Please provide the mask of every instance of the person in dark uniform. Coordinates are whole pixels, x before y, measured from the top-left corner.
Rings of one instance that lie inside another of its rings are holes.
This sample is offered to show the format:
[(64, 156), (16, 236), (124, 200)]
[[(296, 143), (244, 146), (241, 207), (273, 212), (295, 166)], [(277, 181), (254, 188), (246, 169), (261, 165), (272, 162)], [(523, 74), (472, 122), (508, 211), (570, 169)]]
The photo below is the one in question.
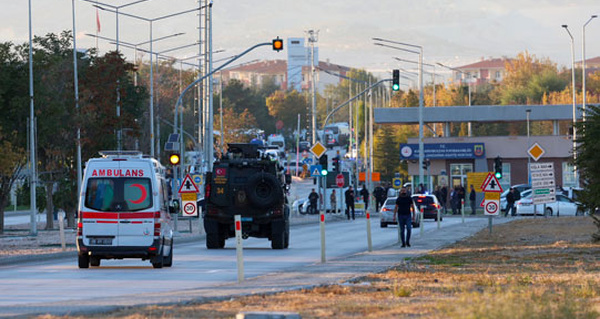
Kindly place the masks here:
[(394, 213), (397, 217), (398, 225), (401, 230), (401, 235), (402, 247), (410, 247), (410, 241), (412, 226), (412, 206), (413, 202), (411, 196), (409, 196), (406, 187), (402, 187), (399, 195), (396, 200), (394, 211)]
[(360, 194), (363, 199), (365, 207), (365, 212), (367, 211), (369, 203), (369, 193), (368, 189), (367, 189), (365, 184), (363, 184), (363, 186), (360, 192)]
[(375, 188), (374, 193), (375, 200), (376, 206), (376, 211), (379, 211), (380, 209), (383, 205), (387, 196), (385, 190), (382, 186), (381, 187), (380, 185)]
[(319, 195), (316, 193), (314, 187), (308, 197), (310, 204), (310, 206), (308, 210), (309, 214), (316, 214), (318, 211), (317, 207), (317, 203), (319, 198)]
[(353, 221), (355, 218), (355, 209), (354, 200), (355, 198), (354, 191), (352, 187), (353, 186), (349, 186), (348, 190), (345, 191), (346, 214), (349, 221), (350, 219), (350, 209), (351, 211)]

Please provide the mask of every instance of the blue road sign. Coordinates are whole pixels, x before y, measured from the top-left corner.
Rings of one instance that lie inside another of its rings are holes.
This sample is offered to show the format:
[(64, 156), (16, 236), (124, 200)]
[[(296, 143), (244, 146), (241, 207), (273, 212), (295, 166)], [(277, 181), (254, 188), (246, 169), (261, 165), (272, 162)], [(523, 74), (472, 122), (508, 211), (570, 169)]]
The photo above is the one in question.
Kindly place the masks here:
[(320, 165), (311, 165), (310, 168), (311, 177), (317, 177), (321, 176), (322, 166)]
[(401, 179), (399, 178), (394, 178), (393, 181), (393, 187), (396, 188), (400, 188), (401, 186)]
[(313, 157), (307, 157), (309, 158), (304, 158), (302, 161), (303, 164), (311, 165), (313, 161), (312, 158)]

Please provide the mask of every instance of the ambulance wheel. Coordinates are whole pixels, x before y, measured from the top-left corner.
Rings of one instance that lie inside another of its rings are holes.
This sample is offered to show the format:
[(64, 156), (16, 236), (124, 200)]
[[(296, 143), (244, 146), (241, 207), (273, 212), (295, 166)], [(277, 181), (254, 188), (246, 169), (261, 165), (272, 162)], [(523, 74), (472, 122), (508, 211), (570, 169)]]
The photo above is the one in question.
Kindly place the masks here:
[(163, 267), (164, 263), (164, 258), (162, 254), (161, 252), (161, 254), (156, 256), (151, 259), (151, 262), (153, 266), (153, 268), (157, 268), (158, 269)]
[(78, 264), (79, 268), (89, 268), (90, 258), (89, 260), (89, 255), (78, 255)]
[(90, 264), (91, 266), (96, 267), (100, 266), (101, 261), (99, 257), (93, 257), (93, 256), (89, 258)]
[(173, 262), (173, 242), (171, 241), (170, 247), (170, 251), (168, 256), (165, 258), (164, 262), (164, 266), (167, 267), (171, 267)]

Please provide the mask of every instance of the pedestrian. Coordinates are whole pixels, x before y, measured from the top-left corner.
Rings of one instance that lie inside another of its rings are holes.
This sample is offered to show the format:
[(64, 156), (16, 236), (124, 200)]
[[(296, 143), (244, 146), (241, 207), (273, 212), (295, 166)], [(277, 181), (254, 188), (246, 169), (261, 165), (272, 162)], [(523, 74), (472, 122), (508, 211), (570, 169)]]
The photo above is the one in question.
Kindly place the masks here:
[(426, 192), (426, 191), (425, 187), (423, 183), (420, 183), (418, 187), (418, 191), (417, 189), (418, 194), (425, 194)]
[(459, 184), (458, 189), (458, 195), (459, 199), (457, 205), (458, 214), (460, 215), (462, 214), (462, 210), (465, 198), (465, 190), (463, 186)]
[(365, 184), (364, 183), (360, 192), (360, 194), (362, 197), (364, 202), (365, 208), (365, 214), (368, 208), (369, 200), (369, 193), (368, 189), (367, 189)]
[(476, 193), (473, 185), (471, 183), (470, 187), (470, 191), (469, 198), (471, 210), (471, 215), (476, 215)]
[(513, 215), (514, 217), (514, 212), (515, 208), (514, 205), (515, 201), (514, 194), (514, 189), (511, 187), (506, 197), (507, 204), (504, 217), (507, 217), (510, 211), (512, 217)]
[(350, 211), (351, 209), (352, 216), (352, 220), (356, 219), (355, 218), (355, 207), (354, 202), (355, 198), (354, 191), (352, 186), (349, 186), (348, 190), (345, 191), (346, 214), (349, 221), (350, 219)]
[(412, 216), (413, 212), (412, 207), (413, 203), (412, 199), (408, 194), (406, 187), (401, 187), (400, 193), (395, 202), (394, 215), (397, 216), (398, 225), (401, 231), (401, 235), (402, 247), (410, 247), (410, 241), (412, 226)]
[(331, 212), (333, 213), (337, 213), (336, 205), (337, 203), (337, 199), (335, 191), (335, 189), (333, 189), (331, 194), (330, 196), (331, 208)]
[(458, 192), (458, 188), (456, 185), (452, 190), (450, 195), (450, 199), (452, 211), (452, 215), (457, 215), (458, 213), (458, 206), (460, 203), (460, 201)]
[(316, 193), (314, 187), (308, 197), (310, 204), (309, 214), (315, 214), (318, 212), (317, 208), (317, 204), (319, 197), (320, 196)]
[(441, 193), (441, 197), (442, 199), (440, 203), (444, 209), (444, 214), (447, 214), (447, 205), (448, 195), (448, 191), (446, 186), (443, 186), (440, 191)]
[(378, 185), (374, 190), (373, 194), (375, 198), (376, 210), (378, 212), (383, 205), (386, 197), (384, 188), (380, 185)]

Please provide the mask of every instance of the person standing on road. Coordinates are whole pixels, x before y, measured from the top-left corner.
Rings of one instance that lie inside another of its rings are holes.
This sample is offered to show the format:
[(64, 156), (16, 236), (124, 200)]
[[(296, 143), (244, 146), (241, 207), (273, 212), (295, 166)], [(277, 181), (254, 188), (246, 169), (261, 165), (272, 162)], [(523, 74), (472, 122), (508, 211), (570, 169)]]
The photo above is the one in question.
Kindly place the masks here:
[(469, 198), (471, 210), (471, 215), (475, 215), (476, 213), (476, 193), (473, 185), (471, 183), (470, 187), (470, 191)]
[(461, 216), (464, 203), (466, 193), (465, 189), (462, 185), (462, 184), (458, 186), (458, 196), (459, 198), (457, 206), (458, 214)]
[(510, 211), (511, 212), (512, 210), (511, 216), (514, 216), (515, 212), (513, 211), (515, 211), (514, 202), (515, 204), (514, 189), (512, 188), (511, 187), (506, 197), (507, 204), (504, 217), (507, 217)]
[(394, 215), (398, 217), (397, 218), (398, 224), (401, 230), (401, 235), (402, 247), (410, 247), (410, 240), (412, 228), (412, 208), (413, 202), (411, 197), (409, 196), (406, 188), (402, 187), (399, 195), (396, 200), (394, 211)]
[(331, 194), (330, 196), (331, 208), (331, 212), (333, 213), (337, 213), (336, 205), (337, 203), (337, 199), (335, 191), (335, 189), (333, 189)]
[(354, 200), (355, 198), (354, 191), (352, 187), (353, 186), (349, 186), (348, 190), (345, 191), (346, 214), (348, 219), (349, 221), (350, 219), (350, 211), (351, 209), (352, 216), (352, 220), (356, 219), (355, 218), (355, 209)]
[(365, 207), (365, 212), (367, 211), (369, 202), (369, 194), (370, 196), (368, 189), (367, 189), (365, 184), (363, 184), (363, 186), (360, 192), (360, 194), (363, 199)]
[(444, 210), (444, 214), (447, 214), (447, 205), (448, 195), (448, 191), (446, 186), (443, 186), (440, 191), (441, 195), (441, 199), (442, 198), (440, 202)]
[(310, 207), (309, 214), (315, 214), (318, 212), (317, 208), (317, 204), (319, 197), (320, 196), (316, 193), (314, 187), (308, 197), (310, 203)]

